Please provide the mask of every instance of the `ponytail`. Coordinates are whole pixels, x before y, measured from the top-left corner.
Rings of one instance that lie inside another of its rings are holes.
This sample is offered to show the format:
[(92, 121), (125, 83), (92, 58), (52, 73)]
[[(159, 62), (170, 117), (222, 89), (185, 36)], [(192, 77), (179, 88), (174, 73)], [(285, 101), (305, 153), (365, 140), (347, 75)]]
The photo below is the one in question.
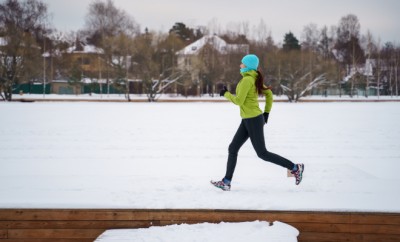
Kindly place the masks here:
[(264, 82), (264, 78), (259, 68), (257, 71), (257, 75), (258, 74), (255, 82), (256, 86), (256, 90), (259, 95), (261, 95), (262, 94), (264, 90), (271, 89), (265, 86), (264, 85), (263, 80)]

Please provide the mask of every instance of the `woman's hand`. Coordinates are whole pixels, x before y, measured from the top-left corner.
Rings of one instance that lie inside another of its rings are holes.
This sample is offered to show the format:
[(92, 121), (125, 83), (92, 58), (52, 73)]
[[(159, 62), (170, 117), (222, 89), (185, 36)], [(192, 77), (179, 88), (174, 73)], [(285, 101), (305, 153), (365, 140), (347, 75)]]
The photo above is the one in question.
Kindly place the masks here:
[(264, 111), (263, 116), (266, 124), (268, 121), (269, 113), (265, 112)]

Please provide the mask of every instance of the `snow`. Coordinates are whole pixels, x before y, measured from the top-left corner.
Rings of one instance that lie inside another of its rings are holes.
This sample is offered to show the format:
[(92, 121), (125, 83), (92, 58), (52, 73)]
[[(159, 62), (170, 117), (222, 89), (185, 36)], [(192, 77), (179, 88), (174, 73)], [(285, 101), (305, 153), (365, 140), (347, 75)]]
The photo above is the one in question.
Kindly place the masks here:
[[(93, 101), (128, 101), (124, 94), (109, 94), (105, 93), (101, 94), (92, 93), (92, 94), (67, 95), (57, 94), (46, 94), (43, 98), (43, 94), (24, 94), (22, 95), (14, 94), (12, 99), (16, 101), (21, 100), (35, 100), (39, 101), (60, 100), (60, 101), (67, 100), (80, 101), (78, 100)], [(364, 102), (387, 101), (400, 101), (400, 96), (371, 96), (367, 97), (358, 95), (352, 97), (343, 95), (342, 97), (332, 95), (328, 96), (314, 95), (310, 96), (301, 97), (300, 101), (313, 101), (322, 102), (326, 101), (331, 102)], [(225, 97), (220, 97), (218, 92), (213, 97), (207, 94), (203, 94), (201, 97), (197, 96), (190, 96), (186, 97), (182, 95), (177, 95), (172, 93), (170, 94), (161, 94), (158, 100), (163, 101), (175, 101), (173, 100), (182, 101), (226, 101)], [(131, 100), (142, 101), (147, 101), (147, 94), (130, 94)], [(275, 101), (287, 101), (288, 99), (286, 95), (282, 95), (273, 97)], [(106, 79), (94, 80), (98, 83), (106, 84)], [(129, 79), (130, 82), (137, 82), (140, 80), (134, 79)], [(52, 82), (61, 82), (65, 80), (55, 80)], [(107, 86), (103, 86), (103, 89), (107, 90)], [(264, 98), (260, 98), (260, 102), (263, 102)]]
[(0, 46), (6, 46), (8, 43), (7, 39), (4, 37), (0, 37)]
[(95, 242), (136, 242), (140, 241), (153, 242), (163, 241), (188, 242), (201, 242), (205, 241), (210, 242), (241, 242), (245, 241), (260, 242), (297, 242), (298, 230), (291, 226), (280, 222), (274, 222), (272, 226), (269, 226), (269, 223), (265, 222), (256, 221), (254, 222), (230, 223), (211, 224), (207, 223), (192, 225), (182, 224), (184, 225), (173, 225), (162, 227), (153, 227), (146, 229), (127, 229), (109, 230), (102, 234)]
[(81, 51), (77, 51), (76, 48), (77, 50), (76, 43), (74, 46), (70, 47), (67, 49), (67, 53), (87, 53), (102, 54), (104, 53), (103, 49), (97, 47), (93, 45), (88, 44), (84, 44), (82, 43), (83, 50)]
[(221, 179), (225, 172), (228, 146), (240, 122), (239, 108), (228, 102), (212, 103), (164, 103), (36, 102), (32, 103), (0, 102), (0, 208), (141, 208), (160, 209), (165, 208), (281, 210), (322, 211), (361, 211), (400, 212), (400, 201), (398, 167), (400, 159), (400, 107), (398, 102), (348, 103), (274, 103), (269, 122), (265, 127), (266, 144), (269, 150), (297, 162), (305, 163), (304, 179), (300, 186), (296, 186), (293, 178), (287, 178), (285, 169), (258, 159), (249, 141), (242, 147), (230, 192), (224, 192), (213, 187), (208, 183), (212, 179)]
[(225, 40), (216, 35), (207, 35), (187, 46), (181, 50), (176, 53), (179, 55), (197, 55), (202, 48), (207, 44), (208, 44), (214, 47), (218, 52), (222, 54), (226, 54), (229, 51), (239, 51), (248, 50), (248, 45), (244, 44), (227, 44)]

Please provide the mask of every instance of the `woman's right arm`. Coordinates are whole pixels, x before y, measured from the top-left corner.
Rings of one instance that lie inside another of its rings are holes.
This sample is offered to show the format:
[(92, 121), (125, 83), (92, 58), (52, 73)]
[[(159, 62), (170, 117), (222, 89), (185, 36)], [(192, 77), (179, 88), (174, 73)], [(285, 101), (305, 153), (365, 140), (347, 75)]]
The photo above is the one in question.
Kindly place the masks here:
[(246, 98), (248, 93), (251, 88), (251, 82), (243, 78), (238, 85), (237, 91), (237, 95), (235, 96), (228, 91), (224, 94), (224, 97), (231, 101), (233, 103), (239, 106), (242, 106)]

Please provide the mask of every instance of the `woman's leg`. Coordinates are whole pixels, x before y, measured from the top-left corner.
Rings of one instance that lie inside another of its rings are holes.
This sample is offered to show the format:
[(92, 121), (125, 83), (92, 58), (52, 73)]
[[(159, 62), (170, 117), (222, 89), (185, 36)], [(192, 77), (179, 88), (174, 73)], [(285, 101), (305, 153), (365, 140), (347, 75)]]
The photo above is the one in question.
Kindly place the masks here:
[(264, 159), (262, 160), (268, 161), (286, 168), (290, 170), (294, 169), (294, 163), (289, 160), (274, 153), (267, 151), (265, 144), (264, 134), (263, 130), (264, 124), (264, 119), (262, 115), (253, 118), (244, 120), (244, 123), (249, 135), (250, 139), (255, 150), (259, 158)]
[(228, 157), (226, 174), (224, 178), (230, 181), (232, 180), (233, 174), (234, 173), (237, 161), (238, 152), (242, 146), (246, 141), (249, 137), (248, 132), (242, 120), (242, 121), (232, 141), (229, 146), (228, 151), (229, 152)]

